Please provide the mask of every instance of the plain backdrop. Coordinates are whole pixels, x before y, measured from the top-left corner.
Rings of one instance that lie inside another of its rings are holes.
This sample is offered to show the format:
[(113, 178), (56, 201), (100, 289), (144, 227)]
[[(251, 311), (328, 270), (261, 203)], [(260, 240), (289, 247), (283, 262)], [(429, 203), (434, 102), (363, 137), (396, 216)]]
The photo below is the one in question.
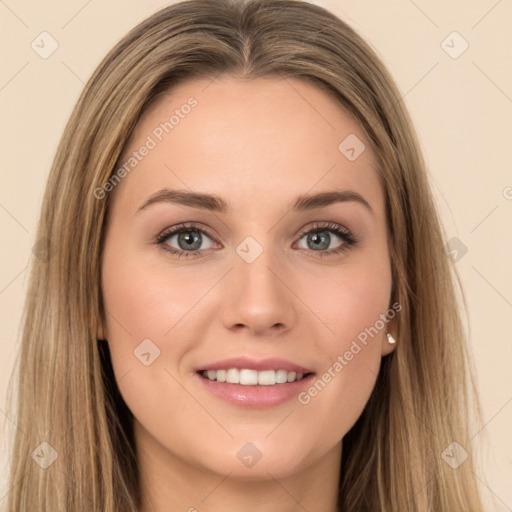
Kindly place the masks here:
[[(375, 49), (395, 78), (417, 129), (428, 166), (431, 183), (447, 234), (447, 239), (461, 277), (469, 307), (468, 330), (484, 412), (484, 427), (473, 432), (471, 451), (479, 450), (484, 455), (475, 476), (488, 482), (480, 484), (489, 511), (512, 511), (512, 337), (512, 66), (512, 2), (508, 0), (455, 1), (429, 0), (395, 0), (386, 2), (353, 0), (316, 1), (352, 25)], [(170, 2), (130, 0), (104, 2), (80, 0), (44, 2), (0, 0), (0, 40), (2, 64), (0, 68), (1, 153), (0, 178), (0, 350), (0, 509), (9, 490), (6, 486), (8, 435), (17, 426), (14, 416), (6, 416), (5, 395), (19, 340), (18, 330), (27, 283), (29, 258), (35, 242), (35, 230), (47, 176), (62, 131), (82, 88), (104, 55), (131, 27)]]

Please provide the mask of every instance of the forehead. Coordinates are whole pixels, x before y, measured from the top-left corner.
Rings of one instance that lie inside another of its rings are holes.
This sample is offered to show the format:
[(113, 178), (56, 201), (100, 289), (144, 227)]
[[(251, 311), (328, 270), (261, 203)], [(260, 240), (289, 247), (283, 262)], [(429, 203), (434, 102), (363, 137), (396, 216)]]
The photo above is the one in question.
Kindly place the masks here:
[(139, 204), (148, 196), (162, 188), (177, 188), (215, 194), (226, 198), (235, 210), (248, 211), (266, 204), (286, 205), (297, 195), (334, 189), (351, 189), (361, 194), (378, 209), (383, 207), (383, 197), (377, 173), (377, 163), (367, 138), (358, 123), (329, 95), (321, 89), (297, 79), (266, 78), (249, 80), (226, 76), (219, 79), (197, 79), (181, 83), (154, 102), (139, 121), (121, 156), (119, 166), (131, 162), (129, 175), (116, 187), (115, 194), (122, 196), (123, 203)]

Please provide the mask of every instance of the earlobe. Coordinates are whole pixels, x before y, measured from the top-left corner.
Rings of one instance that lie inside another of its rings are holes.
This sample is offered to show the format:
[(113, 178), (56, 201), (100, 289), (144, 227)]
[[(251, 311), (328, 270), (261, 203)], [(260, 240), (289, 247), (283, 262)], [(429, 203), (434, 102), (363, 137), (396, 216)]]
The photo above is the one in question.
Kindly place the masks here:
[(383, 339), (382, 346), (381, 355), (384, 356), (389, 354), (395, 350), (397, 344), (397, 340), (393, 333), (388, 331), (385, 335)]
[(397, 327), (396, 320), (394, 320), (389, 322), (385, 329), (383, 333), (381, 353), (382, 356), (387, 355), (394, 351), (396, 347), (399, 342), (397, 335)]
[(395, 338), (393, 337), (391, 333), (388, 332), (387, 335), (388, 342), (389, 344), (393, 344), (393, 346), (396, 342)]

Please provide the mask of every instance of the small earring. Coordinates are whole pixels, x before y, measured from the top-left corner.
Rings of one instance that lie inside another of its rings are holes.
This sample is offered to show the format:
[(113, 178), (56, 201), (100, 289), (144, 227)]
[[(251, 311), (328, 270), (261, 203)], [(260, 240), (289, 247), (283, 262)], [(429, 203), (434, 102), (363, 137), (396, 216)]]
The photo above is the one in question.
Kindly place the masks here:
[(391, 344), (395, 344), (396, 342), (396, 341), (390, 333), (387, 333), (388, 342)]

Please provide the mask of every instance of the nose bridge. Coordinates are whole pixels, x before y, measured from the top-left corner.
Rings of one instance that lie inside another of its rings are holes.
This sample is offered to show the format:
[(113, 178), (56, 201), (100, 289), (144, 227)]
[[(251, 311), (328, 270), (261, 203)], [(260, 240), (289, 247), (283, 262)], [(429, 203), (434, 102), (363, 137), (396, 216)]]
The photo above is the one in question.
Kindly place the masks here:
[(294, 319), (293, 310), (292, 295), (283, 282), (287, 280), (279, 275), (283, 266), (279, 260), (277, 251), (263, 246), (254, 237), (247, 237), (236, 248), (233, 269), (230, 273), (224, 304), (223, 319), (227, 327), (244, 325), (254, 332), (261, 332), (279, 325), (281, 329), (290, 326)]

